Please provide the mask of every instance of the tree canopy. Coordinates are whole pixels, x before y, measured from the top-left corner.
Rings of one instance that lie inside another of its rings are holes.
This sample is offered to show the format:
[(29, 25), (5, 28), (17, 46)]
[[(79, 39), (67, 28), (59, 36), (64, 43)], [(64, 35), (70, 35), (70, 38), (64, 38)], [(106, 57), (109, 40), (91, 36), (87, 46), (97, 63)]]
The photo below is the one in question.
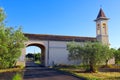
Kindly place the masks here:
[(115, 64), (120, 64), (120, 48), (117, 50), (113, 49), (115, 58)]
[(25, 58), (32, 59), (35, 61), (40, 61), (41, 59), (41, 53), (29, 53), (25, 56), (27, 57)]
[(68, 47), (67, 48), (69, 52), (69, 59), (72, 60), (79, 60), (77, 59), (81, 60), (84, 65), (88, 65), (89, 68), (88, 69), (89, 71), (94, 72), (96, 71), (96, 65), (105, 63), (107, 59), (108, 60), (112, 57), (113, 57), (111, 50), (109, 47), (98, 42), (91, 42), (93, 43), (89, 42), (84, 43), (84, 45), (81, 45), (75, 42), (71, 42), (73, 43), (68, 43)]
[(17, 29), (15, 29), (12, 27), (5, 26), (4, 20), (5, 18), (5, 14), (2, 8), (0, 8), (0, 68), (7, 68), (15, 66), (16, 61), (17, 61), (21, 54), (22, 48), (24, 47), (24, 43), (27, 39), (22, 32), (22, 29), (20, 27)]

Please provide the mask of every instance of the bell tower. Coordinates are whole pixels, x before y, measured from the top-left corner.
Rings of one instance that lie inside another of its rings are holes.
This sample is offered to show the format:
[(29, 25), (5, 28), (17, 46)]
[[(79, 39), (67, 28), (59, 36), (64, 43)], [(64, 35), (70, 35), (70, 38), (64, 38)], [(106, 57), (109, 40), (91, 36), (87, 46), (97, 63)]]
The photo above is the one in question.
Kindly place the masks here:
[(97, 41), (99, 41), (106, 45), (109, 45), (109, 41), (108, 32), (108, 22), (109, 18), (106, 17), (102, 9), (101, 7), (97, 17), (94, 21), (96, 22), (96, 35)]

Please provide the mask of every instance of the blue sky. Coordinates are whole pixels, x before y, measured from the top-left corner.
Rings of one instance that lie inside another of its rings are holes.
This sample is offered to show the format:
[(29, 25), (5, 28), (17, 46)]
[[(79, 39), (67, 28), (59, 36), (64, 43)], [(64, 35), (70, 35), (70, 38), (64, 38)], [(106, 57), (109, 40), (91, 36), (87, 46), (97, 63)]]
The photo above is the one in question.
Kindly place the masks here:
[(13, 0), (0, 0), (0, 6), (4, 8), (5, 11), (7, 16), (6, 21), (8, 26), (12, 26), (14, 27), (18, 26), (22, 26), (24, 34), (25, 33), (46, 34), (50, 34), (63, 35), (81, 36), (96, 37), (96, 33), (95, 22), (92, 20), (96, 19), (97, 16), (101, 5), (107, 17), (110, 18), (109, 23), (109, 37), (111, 45), (111, 47), (116, 48), (120, 47), (120, 36), (119, 38), (120, 30), (120, 0)]

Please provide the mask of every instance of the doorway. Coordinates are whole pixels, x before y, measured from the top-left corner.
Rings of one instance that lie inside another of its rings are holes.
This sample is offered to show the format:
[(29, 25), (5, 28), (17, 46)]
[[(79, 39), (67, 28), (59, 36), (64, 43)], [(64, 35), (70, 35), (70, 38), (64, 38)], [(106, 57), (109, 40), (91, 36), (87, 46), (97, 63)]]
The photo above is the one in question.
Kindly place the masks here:
[(34, 66), (32, 67), (37, 66), (45, 66), (45, 47), (43, 45), (35, 43), (33, 43), (28, 45), (27, 44), (26, 51), (26, 66)]

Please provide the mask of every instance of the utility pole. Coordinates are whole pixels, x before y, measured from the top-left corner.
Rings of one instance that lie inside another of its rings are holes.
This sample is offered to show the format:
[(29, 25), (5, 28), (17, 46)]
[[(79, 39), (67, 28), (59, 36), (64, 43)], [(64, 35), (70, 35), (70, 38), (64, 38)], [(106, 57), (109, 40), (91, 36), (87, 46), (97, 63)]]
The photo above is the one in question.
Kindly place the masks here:
[(34, 63), (35, 61), (35, 47), (34, 49)]

